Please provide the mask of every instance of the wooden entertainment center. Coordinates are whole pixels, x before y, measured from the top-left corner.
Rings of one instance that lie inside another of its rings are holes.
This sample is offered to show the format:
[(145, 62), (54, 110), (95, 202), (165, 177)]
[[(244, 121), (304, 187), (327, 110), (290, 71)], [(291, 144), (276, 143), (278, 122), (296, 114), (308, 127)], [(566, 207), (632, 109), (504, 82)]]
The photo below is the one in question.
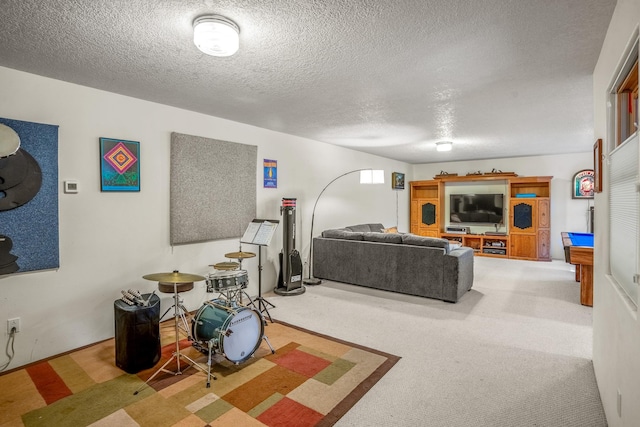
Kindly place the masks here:
[[(414, 234), (433, 237), (439, 237), (458, 242), (465, 246), (473, 248), (476, 255), (506, 258), (545, 261), (551, 261), (550, 244), (550, 192), (551, 176), (519, 177), (513, 173), (488, 173), (463, 176), (451, 175), (440, 175), (431, 180), (410, 182), (410, 231)], [(449, 213), (445, 201), (447, 185), (466, 183), (478, 186), (478, 193), (482, 192), (482, 184), (504, 184), (508, 190), (504, 200), (504, 208), (508, 213), (508, 221), (505, 221), (508, 232), (500, 233), (462, 234), (445, 232), (449, 222)]]

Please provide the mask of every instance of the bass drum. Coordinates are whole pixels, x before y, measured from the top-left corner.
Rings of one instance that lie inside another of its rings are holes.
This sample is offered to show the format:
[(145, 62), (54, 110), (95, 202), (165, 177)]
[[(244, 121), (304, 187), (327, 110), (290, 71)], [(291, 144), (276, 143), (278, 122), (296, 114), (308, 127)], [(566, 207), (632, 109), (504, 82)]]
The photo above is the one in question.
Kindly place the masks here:
[(204, 303), (196, 314), (192, 330), (194, 339), (199, 342), (212, 342), (214, 348), (227, 359), (236, 364), (244, 362), (252, 356), (259, 347), (264, 333), (264, 325), (261, 317), (257, 311), (251, 308), (239, 306), (231, 307), (224, 307), (225, 301), (219, 300)]

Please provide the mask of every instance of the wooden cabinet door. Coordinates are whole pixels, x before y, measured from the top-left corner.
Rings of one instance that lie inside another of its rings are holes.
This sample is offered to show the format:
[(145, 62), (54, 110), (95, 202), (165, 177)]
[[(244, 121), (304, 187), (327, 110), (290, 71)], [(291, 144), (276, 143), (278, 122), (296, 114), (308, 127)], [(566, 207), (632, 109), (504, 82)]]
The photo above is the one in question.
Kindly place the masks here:
[(418, 234), (419, 230), (419, 216), (418, 214), (420, 205), (418, 200), (413, 200), (412, 202), (411, 200), (410, 223), (410, 232), (414, 234)]
[(533, 199), (521, 198), (515, 198), (510, 200), (510, 208), (509, 213), (510, 221), (509, 228), (510, 234), (535, 233), (538, 227), (537, 220), (537, 201)]
[(541, 229), (538, 233), (538, 259), (547, 261), (551, 260), (550, 251), (550, 229)]
[(537, 200), (538, 228), (550, 228), (550, 212), (549, 205), (550, 207), (550, 202), (548, 198), (542, 198)]
[(440, 228), (439, 225), (439, 204), (438, 199), (418, 199), (411, 202), (411, 232), (418, 235), (433, 237), (438, 237)]
[(509, 256), (510, 258), (529, 259), (537, 259), (537, 238), (536, 234), (512, 234), (510, 237), (510, 249)]
[(433, 229), (423, 228), (422, 230), (421, 228), (420, 234), (421, 236), (438, 238), (439, 236), (439, 232), (437, 229)]

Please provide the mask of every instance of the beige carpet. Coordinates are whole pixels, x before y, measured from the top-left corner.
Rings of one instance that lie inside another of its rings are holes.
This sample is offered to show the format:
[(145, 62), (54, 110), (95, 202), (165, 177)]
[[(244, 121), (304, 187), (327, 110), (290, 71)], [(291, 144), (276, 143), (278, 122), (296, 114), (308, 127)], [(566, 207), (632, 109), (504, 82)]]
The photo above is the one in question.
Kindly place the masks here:
[(372, 290), (350, 285), (325, 282), (298, 296), (265, 295), (277, 307), (270, 310), (273, 316), (289, 323), (400, 356), (400, 362), (335, 425), (340, 426), (488, 426), (594, 427), (607, 426), (595, 380), (592, 363), (592, 309), (579, 304), (579, 284), (575, 282), (572, 266), (560, 261), (548, 263), (475, 257), (475, 286), (457, 304)]

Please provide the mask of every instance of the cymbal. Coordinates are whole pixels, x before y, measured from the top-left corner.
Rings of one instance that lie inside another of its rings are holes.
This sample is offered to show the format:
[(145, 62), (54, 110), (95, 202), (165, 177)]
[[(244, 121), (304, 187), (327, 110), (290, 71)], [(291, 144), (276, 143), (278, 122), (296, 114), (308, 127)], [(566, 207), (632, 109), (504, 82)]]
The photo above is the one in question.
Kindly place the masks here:
[(213, 265), (212, 266), (217, 270), (234, 270), (239, 268), (239, 263), (235, 262), (221, 262)]
[(185, 273), (181, 273), (176, 270), (170, 273), (157, 273), (145, 275), (143, 277), (144, 279), (154, 281), (170, 283), (180, 283), (193, 282), (205, 280), (205, 277), (198, 275)]
[(16, 153), (20, 147), (21, 143), (19, 135), (11, 128), (3, 124), (0, 124), (0, 157), (6, 157), (12, 155)]
[(240, 252), (233, 252), (225, 254), (225, 257), (234, 259), (238, 259), (251, 258), (256, 256), (256, 254), (251, 252), (246, 252), (242, 251)]

